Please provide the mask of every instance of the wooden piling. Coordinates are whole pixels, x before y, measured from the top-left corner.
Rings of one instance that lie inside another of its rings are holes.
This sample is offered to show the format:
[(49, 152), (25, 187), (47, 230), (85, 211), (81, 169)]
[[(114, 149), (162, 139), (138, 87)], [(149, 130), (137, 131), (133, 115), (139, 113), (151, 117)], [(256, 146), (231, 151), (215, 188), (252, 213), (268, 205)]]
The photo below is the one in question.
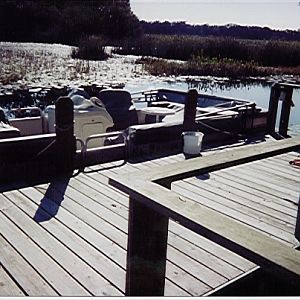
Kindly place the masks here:
[(73, 104), (72, 100), (68, 97), (61, 97), (56, 101), (55, 118), (56, 146), (56, 164), (58, 173), (71, 173), (74, 169), (74, 158), (76, 150), (76, 140), (74, 134), (74, 121)]
[(278, 105), (280, 93), (280, 85), (277, 83), (276, 83), (272, 85), (271, 90), (269, 104), (268, 112), (267, 127), (267, 133), (271, 134), (275, 133), (276, 119), (277, 117)]
[(285, 99), (283, 100), (280, 118), (279, 125), (279, 134), (283, 136), (284, 137), (288, 137), (288, 133), (287, 135), (289, 122), (291, 107), (293, 102), (292, 101), (293, 88), (291, 87), (285, 87), (284, 89), (285, 95)]
[(190, 89), (187, 94), (185, 102), (184, 114), (183, 127), (183, 131), (196, 131), (196, 124), (195, 120), (196, 114), (196, 110), (198, 99), (198, 93), (196, 89)]
[(130, 198), (129, 214), (129, 218), (127, 260), (126, 287), (126, 296), (163, 296), (164, 294), (166, 263), (167, 238), (168, 232), (168, 218), (163, 216), (132, 198)]

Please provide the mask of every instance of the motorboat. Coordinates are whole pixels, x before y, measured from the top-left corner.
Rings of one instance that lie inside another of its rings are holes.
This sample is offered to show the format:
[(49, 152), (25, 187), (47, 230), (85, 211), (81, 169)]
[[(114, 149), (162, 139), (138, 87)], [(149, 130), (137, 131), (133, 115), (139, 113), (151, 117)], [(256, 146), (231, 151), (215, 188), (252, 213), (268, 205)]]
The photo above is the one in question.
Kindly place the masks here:
[[(169, 89), (163, 89), (149, 90), (131, 93), (125, 89), (119, 89), (107, 88), (90, 94), (86, 89), (78, 88), (67, 91), (65, 95), (72, 99), (74, 106), (74, 132), (78, 141), (77, 150), (94, 148), (113, 145), (121, 142), (125, 144), (132, 155), (146, 154), (147, 152), (178, 151), (182, 138), (184, 110), (187, 92)], [(259, 107), (251, 101), (202, 94), (198, 94), (196, 113), (196, 131), (204, 132), (204, 141), (227, 140), (252, 134), (265, 132), (267, 117), (267, 111)], [(10, 127), (16, 130), (15, 136), (28, 136), (55, 133), (55, 105), (51, 104), (42, 109), (36, 106), (12, 108), (6, 114)]]

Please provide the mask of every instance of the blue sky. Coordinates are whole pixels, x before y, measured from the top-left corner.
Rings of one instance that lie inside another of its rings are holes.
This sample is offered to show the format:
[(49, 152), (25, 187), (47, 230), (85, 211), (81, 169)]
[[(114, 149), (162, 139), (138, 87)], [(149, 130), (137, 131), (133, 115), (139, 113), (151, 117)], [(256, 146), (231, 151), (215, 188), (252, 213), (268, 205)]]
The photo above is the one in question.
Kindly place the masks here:
[(284, 30), (289, 29), (296, 30), (300, 29), (300, 8), (299, 1), (295, 0), (205, 0), (130, 0), (132, 10), (136, 14), (139, 19), (149, 21), (185, 21), (191, 24), (202, 24), (217, 25), (234, 24), (267, 27)]

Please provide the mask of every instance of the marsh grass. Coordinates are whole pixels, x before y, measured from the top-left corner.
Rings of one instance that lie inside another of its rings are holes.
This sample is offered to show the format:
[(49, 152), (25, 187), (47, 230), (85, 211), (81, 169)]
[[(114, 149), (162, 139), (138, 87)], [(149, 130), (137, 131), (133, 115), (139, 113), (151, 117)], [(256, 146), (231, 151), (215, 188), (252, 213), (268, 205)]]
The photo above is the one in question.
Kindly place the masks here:
[(102, 61), (75, 59), (71, 57), (72, 51), (74, 47), (57, 44), (27, 43), (16, 43), (0, 42), (0, 90), (9, 88), (4, 86), (11, 85), (16, 88), (30, 86), (38, 86), (49, 87), (55, 85), (59, 86), (88, 84), (96, 82), (100, 84), (108, 85), (111, 83), (120, 82), (141, 76), (143, 69), (141, 65), (134, 64), (136, 58), (128, 57), (112, 56), (109, 60)]
[(228, 77), (232, 79), (244, 79), (250, 77), (259, 77), (278, 74), (280, 73), (278, 69), (271, 67), (263, 67), (259, 66), (253, 62), (241, 62), (230, 59), (219, 59), (215, 58), (211, 59), (204, 59), (195, 57), (187, 62), (183, 62), (171, 61), (163, 59), (158, 59), (146, 57), (139, 60), (136, 62), (139, 63), (144, 64), (145, 70), (153, 75), (157, 76), (161, 75), (166, 76), (205, 76)]
[(144, 35), (141, 39), (129, 40), (125, 41), (122, 46), (118, 51), (122, 54), (131, 54), (169, 59), (175, 59), (187, 61), (195, 57), (199, 57), (211, 59), (231, 59), (235, 61), (239, 61), (252, 64), (252, 62), (261, 66), (270, 67), (296, 67), (300, 65), (300, 42), (276, 41), (254, 40), (246, 40), (230, 38), (212, 37), (186, 36), (156, 35)]
[[(251, 77), (277, 75), (300, 75), (300, 42), (247, 40), (213, 37), (183, 36), (153, 35), (145, 35), (143, 39), (132, 41), (126, 41), (119, 52), (128, 54), (131, 53), (144, 56), (138, 62), (144, 65), (146, 71), (153, 75), (177, 76), (186, 75), (228, 77), (234, 79)], [(181, 62), (175, 60), (182, 60)]]
[(55, 74), (57, 80), (74, 80), (95, 71), (95, 68), (91, 67), (90, 61), (75, 59), (71, 59), (71, 53), (55, 53), (42, 49), (29, 50), (29, 49), (0, 47), (0, 56), (1, 60), (0, 65), (1, 69), (0, 82), (5, 85), (14, 83), (19, 81), (38, 82), (48, 78), (50, 79)]

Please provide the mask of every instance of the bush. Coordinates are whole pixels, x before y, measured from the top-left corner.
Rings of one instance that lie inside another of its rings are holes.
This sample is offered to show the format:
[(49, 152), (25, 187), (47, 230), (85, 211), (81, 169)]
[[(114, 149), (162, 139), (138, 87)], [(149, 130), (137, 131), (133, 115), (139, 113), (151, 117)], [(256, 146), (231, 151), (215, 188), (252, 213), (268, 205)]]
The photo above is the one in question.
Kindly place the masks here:
[(79, 43), (79, 44), (78, 48), (74, 49), (72, 53), (72, 58), (84, 59), (89, 60), (104, 60), (108, 58), (108, 54), (105, 51), (105, 45), (106, 41), (103, 37), (91, 36), (86, 37), (88, 38), (83, 38)]

